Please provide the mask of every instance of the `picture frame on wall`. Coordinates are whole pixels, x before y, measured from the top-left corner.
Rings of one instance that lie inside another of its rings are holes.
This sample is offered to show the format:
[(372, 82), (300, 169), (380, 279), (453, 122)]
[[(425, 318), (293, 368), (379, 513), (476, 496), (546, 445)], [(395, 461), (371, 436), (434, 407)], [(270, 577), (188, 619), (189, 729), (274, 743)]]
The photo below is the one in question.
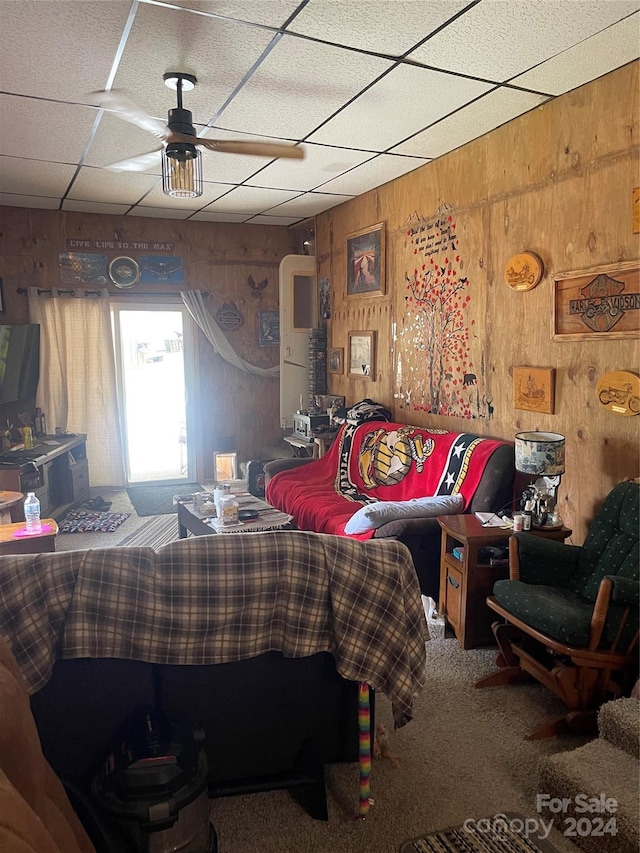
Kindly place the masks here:
[(376, 333), (372, 331), (350, 331), (348, 335), (348, 375), (352, 378), (363, 378), (375, 381), (376, 371)]
[(543, 413), (555, 414), (555, 369), (528, 367), (513, 367), (513, 376), (514, 408)]
[(334, 374), (342, 374), (344, 371), (344, 348), (331, 348), (329, 352), (329, 358), (328, 363), (329, 373)]
[(346, 236), (347, 285), (346, 292), (348, 297), (378, 296), (385, 294), (386, 282), (385, 269), (386, 257), (385, 222), (351, 233)]
[(553, 331), (553, 340), (583, 340), (636, 338), (640, 332), (640, 263), (636, 260), (554, 274)]
[(3, 280), (4, 279), (0, 278), (0, 314), (5, 313), (4, 291), (3, 290)]

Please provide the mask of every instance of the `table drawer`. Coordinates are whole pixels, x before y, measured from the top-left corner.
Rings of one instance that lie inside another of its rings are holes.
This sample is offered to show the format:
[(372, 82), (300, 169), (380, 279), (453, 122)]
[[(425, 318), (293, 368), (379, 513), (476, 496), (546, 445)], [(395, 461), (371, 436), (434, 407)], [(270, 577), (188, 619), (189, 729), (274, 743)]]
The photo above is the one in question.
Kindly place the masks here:
[(89, 497), (90, 490), (89, 485), (89, 479), (88, 464), (86, 460), (81, 460), (72, 465), (70, 469), (71, 475), (73, 502), (84, 499)]
[(457, 565), (454, 565), (452, 560), (447, 559), (445, 562), (445, 592), (444, 613), (447, 619), (456, 631), (459, 629), (461, 622), (461, 613), (462, 591), (463, 575)]

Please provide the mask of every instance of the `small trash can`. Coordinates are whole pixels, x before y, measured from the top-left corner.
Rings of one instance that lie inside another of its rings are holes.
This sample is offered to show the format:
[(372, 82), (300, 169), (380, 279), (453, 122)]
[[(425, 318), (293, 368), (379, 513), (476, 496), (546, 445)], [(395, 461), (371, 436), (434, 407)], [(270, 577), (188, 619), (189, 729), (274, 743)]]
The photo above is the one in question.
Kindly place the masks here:
[(103, 765), (92, 781), (92, 795), (100, 810), (113, 821), (137, 853), (217, 853), (217, 839), (215, 829), (209, 818), (209, 800), (207, 794), (207, 759), (199, 736), (183, 725), (145, 713), (124, 729)]

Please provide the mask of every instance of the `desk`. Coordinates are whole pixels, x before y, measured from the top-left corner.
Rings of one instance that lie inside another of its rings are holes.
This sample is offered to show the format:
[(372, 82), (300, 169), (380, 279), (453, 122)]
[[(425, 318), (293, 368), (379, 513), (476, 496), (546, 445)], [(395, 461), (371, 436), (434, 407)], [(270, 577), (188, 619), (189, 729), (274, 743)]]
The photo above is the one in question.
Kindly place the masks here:
[(30, 554), (51, 552), (55, 551), (55, 537), (58, 532), (58, 526), (55, 520), (51, 518), (41, 519), (42, 533), (25, 534), (25, 521), (16, 523), (0, 525), (0, 555)]

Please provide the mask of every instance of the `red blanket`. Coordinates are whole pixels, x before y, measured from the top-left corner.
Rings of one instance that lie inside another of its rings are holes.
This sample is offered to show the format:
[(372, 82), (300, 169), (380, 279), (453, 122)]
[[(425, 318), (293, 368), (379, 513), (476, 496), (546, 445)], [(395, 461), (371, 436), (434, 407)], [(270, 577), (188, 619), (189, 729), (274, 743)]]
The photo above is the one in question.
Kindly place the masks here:
[[(274, 476), (267, 485), (266, 498), (270, 504), (292, 515), (298, 529), (343, 536), (346, 522), (360, 506), (378, 500), (404, 500), (425, 496), (463, 494), (466, 508), (472, 499), (490, 455), (505, 442), (482, 438), (476, 435), (414, 427), (405, 424), (374, 421), (355, 426), (344, 424), (329, 451), (320, 459)], [(373, 530), (357, 538), (371, 538)]]

